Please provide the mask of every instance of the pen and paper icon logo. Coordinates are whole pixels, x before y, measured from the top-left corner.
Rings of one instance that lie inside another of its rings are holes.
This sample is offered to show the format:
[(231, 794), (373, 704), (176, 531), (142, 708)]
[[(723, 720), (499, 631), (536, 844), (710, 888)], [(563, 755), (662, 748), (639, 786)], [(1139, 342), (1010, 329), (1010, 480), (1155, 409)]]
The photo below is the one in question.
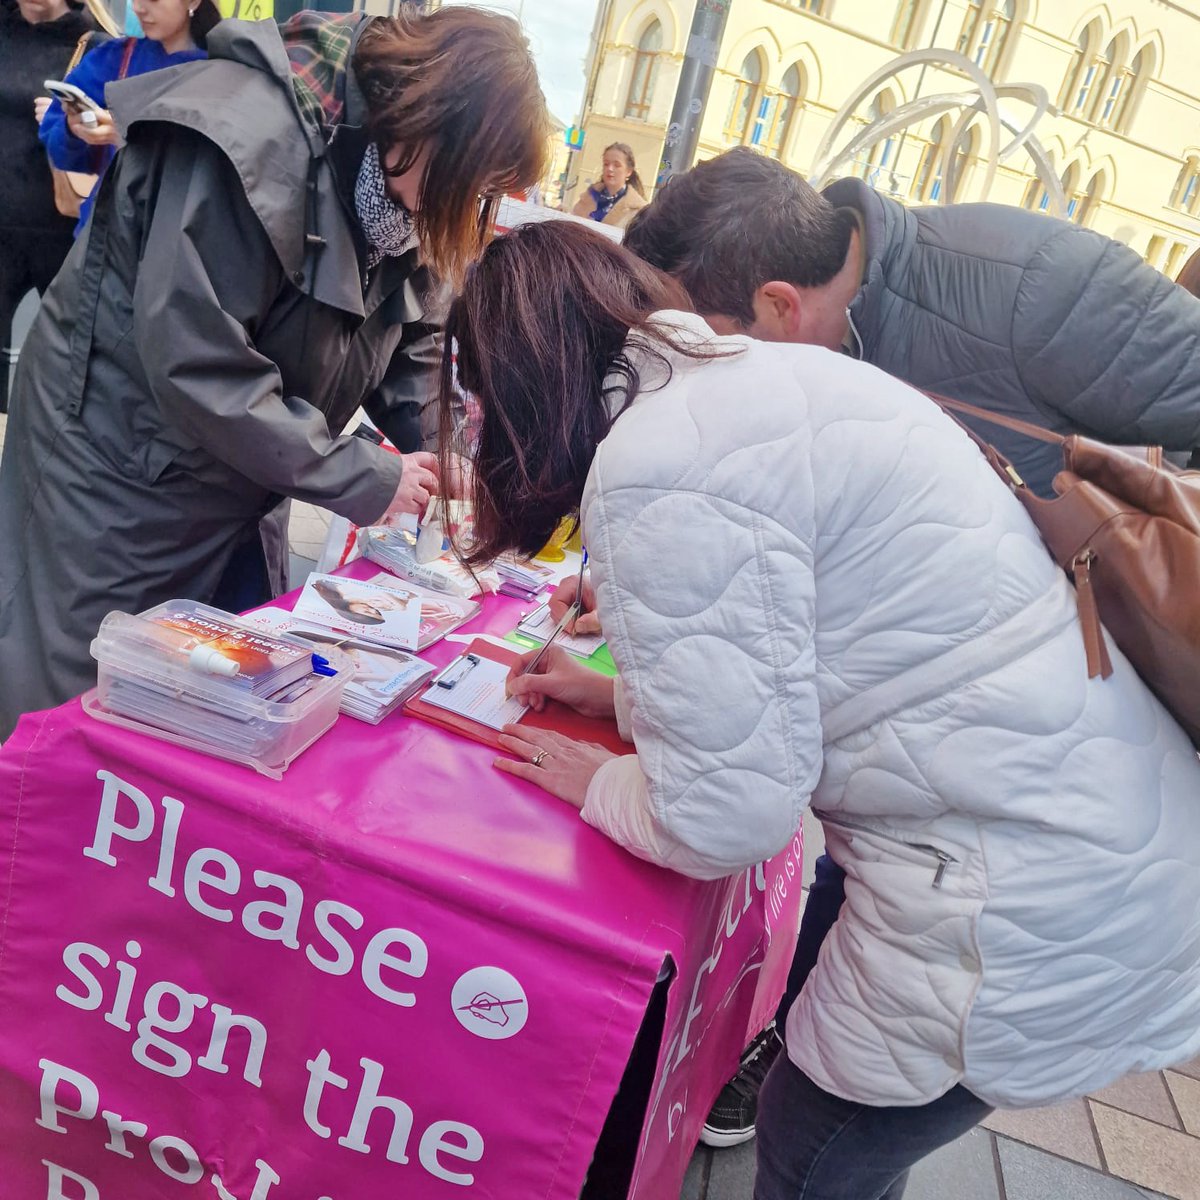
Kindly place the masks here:
[(452, 989), (451, 1004), (456, 1018), (463, 1027), (476, 1036), (489, 1040), (503, 1040), (515, 1036), (525, 1025), (528, 1015), (528, 1002), (523, 988), (513, 975), (499, 967), (483, 966), (468, 971), (459, 978)]

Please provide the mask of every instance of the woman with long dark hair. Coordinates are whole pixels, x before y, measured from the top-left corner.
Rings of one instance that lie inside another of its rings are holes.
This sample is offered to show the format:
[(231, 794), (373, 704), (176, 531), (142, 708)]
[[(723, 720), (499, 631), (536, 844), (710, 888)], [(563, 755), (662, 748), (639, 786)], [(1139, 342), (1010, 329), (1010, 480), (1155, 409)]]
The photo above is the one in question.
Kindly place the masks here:
[[(91, 220), (44, 301), (18, 370), (0, 475), (0, 649), (6, 672), (0, 695), (0, 738), (22, 712), (67, 700), (95, 679), (88, 643), (108, 610), (138, 612), (169, 598), (193, 598), (236, 612), (265, 601), (286, 587), (286, 497), (317, 503), (362, 526), (424, 509), (436, 487), (434, 385), (447, 283), (460, 280), (485, 243), (499, 197), (542, 177), (549, 122), (529, 47), (515, 20), (498, 14), (457, 6), (388, 18), (303, 12), (287, 23), (222, 21), (207, 36), (208, 60), (112, 84), (106, 98), (125, 145), (101, 185)], [(403, 454), (342, 432), (360, 404)]]
[[(735, 874), (784, 848), (810, 802), (823, 823), (828, 851), (846, 874), (846, 902), (787, 1021), (787, 1055), (775, 1059), (759, 1104), (757, 1200), (898, 1200), (911, 1164), (980, 1121), (993, 1106), (1035, 1107), (1093, 1091), (1132, 1071), (1169, 1067), (1200, 1051), (1200, 764), (1188, 739), (1113, 646), (1113, 676), (1089, 680), (1075, 597), (1023, 509), (962, 431), (921, 394), (872, 367), (819, 347), (714, 335), (674, 284), (595, 232), (566, 221), (523, 228), (490, 247), (447, 318), (461, 384), (479, 401), (482, 420), (474, 477), (475, 541), (467, 561), (538, 549), (564, 513), (580, 512), (600, 617), (619, 675), (611, 681), (553, 650), (538, 673), (512, 676), (509, 689), (537, 709), (549, 697), (616, 720), (631, 748), (624, 757), (520, 724), (508, 728), (499, 766), (580, 808), (583, 819), (637, 856), (699, 878)], [(448, 354), (441, 377), (447, 424), (454, 385)]]

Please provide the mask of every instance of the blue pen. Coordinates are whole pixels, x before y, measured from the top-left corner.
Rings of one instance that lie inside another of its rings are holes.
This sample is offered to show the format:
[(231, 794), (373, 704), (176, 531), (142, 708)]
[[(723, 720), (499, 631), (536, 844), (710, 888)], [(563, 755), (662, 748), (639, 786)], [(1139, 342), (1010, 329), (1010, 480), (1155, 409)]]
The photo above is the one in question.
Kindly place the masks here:
[(318, 676), (333, 677), (337, 675), (338, 671), (330, 666), (328, 660), (319, 654), (314, 653), (311, 655), (312, 661), (312, 672)]

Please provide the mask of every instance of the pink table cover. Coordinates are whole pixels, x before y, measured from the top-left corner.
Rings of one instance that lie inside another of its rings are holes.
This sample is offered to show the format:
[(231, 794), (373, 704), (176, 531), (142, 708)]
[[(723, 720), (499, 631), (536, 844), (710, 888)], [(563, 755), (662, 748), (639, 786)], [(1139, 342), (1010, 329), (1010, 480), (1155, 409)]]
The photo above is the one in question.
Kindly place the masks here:
[[(571, 807), (492, 768), (493, 751), (396, 714), (376, 728), (345, 717), (290, 767), (282, 781), (93, 721), (75, 703), (25, 718), (0, 753), (0, 1188), (5, 1200), (115, 1200), (194, 1197), (246, 1200), (419, 1200), (471, 1195), (496, 1200), (572, 1200), (580, 1195), (599, 1135), (657, 981), (669, 978), (665, 1026), (635, 1154), (631, 1198), (674, 1200), (709, 1105), (734, 1068), (748, 1034), (768, 1021), (787, 975), (800, 895), (800, 837), (774, 861), (722, 882), (700, 883), (637, 861), (585, 825)], [(520, 604), (495, 598), (467, 631), (503, 633), (515, 625)], [(427, 656), (443, 662), (461, 649), (442, 643)]]

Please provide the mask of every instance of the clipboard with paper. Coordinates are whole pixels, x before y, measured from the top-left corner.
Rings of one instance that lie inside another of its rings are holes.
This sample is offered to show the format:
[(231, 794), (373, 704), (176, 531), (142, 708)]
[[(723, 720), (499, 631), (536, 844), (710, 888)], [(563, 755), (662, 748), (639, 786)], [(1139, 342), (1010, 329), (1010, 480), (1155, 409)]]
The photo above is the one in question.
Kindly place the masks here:
[[(510, 651), (486, 640), (477, 639), (441, 673), (444, 677), (440, 683), (454, 682), (452, 689), (441, 686), (437, 679), (403, 706), (403, 711), (409, 715), (500, 750), (499, 729), (477, 718), (481, 714), (491, 719), (497, 707), (482, 693), (481, 682), (492, 683), (495, 667), (503, 667), (503, 676), (521, 660), (522, 654), (516, 646)], [(549, 729), (579, 741), (596, 743), (618, 754), (633, 753), (633, 746), (622, 740), (615, 721), (583, 716), (557, 701), (548, 700), (542, 712), (524, 709), (518, 722), (524, 727)], [(444, 693), (457, 691), (460, 686), (468, 689), (460, 695), (471, 698), (448, 704), (444, 696), (429, 695), (437, 689)], [(473, 665), (468, 661), (473, 658), (479, 661)]]

